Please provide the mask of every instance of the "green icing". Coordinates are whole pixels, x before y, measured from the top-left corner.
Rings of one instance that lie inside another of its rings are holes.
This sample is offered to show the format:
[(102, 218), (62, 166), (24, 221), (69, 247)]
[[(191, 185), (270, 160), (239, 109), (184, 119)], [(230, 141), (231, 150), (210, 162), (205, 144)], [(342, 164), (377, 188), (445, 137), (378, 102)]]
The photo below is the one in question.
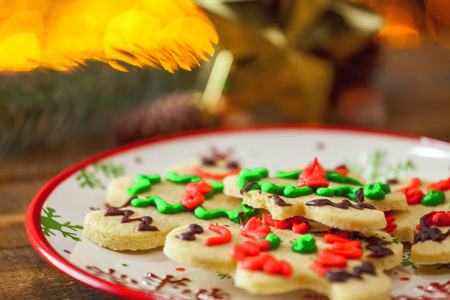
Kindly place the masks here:
[(212, 189), (212, 191), (210, 193), (204, 194), (204, 198), (206, 199), (210, 199), (217, 193), (219, 193), (223, 191), (223, 183), (219, 182), (215, 183), (213, 183), (210, 185)]
[(352, 194), (352, 193), (356, 194), (360, 187), (358, 187), (354, 188), (349, 186), (343, 185), (344, 186), (340, 186), (333, 188), (334, 194), (337, 196), (347, 196), (348, 194)]
[(445, 202), (445, 193), (441, 191), (438, 191), (430, 190), (429, 194), (425, 195), (421, 201), (422, 205), (427, 206), (436, 206)]
[(379, 180), (376, 184), (371, 184), (364, 186), (364, 196), (369, 199), (374, 200), (381, 200), (385, 199), (385, 194), (390, 193), (390, 186), (386, 184), (382, 184)]
[(278, 178), (291, 179), (298, 179), (299, 176), (302, 171), (303, 170), (298, 170), (300, 171), (286, 172), (276, 171), (274, 176)]
[[(363, 184), (358, 181), (350, 177), (331, 171), (326, 171), (327, 175), (325, 179), (329, 181), (354, 185), (361, 185)], [(279, 178), (290, 179), (298, 179), (300, 174), (303, 170), (297, 170), (299, 171), (287, 172), (283, 172), (279, 171), (275, 172), (275, 177)]]
[(247, 216), (251, 217), (256, 216), (259, 212), (259, 210), (247, 205), (242, 202), (241, 201), (241, 206), (244, 214)]
[(237, 184), (240, 190), (241, 189), (242, 189), (246, 183), (253, 181), (259, 181), (263, 178), (268, 177), (268, 173), (267, 169), (263, 168), (257, 168), (252, 170), (246, 169), (242, 169), (237, 179)]
[(260, 182), (259, 183), (259, 188), (263, 191), (271, 194), (282, 195), (284, 192), (284, 187), (282, 186), (278, 186), (268, 182), (262, 181)]
[(281, 239), (279, 237), (272, 233), (269, 233), (265, 238), (265, 240), (268, 240), (270, 245), (270, 250), (273, 250), (279, 247), (281, 243)]
[[(198, 218), (204, 220), (208, 220), (220, 217), (228, 217), (232, 221), (236, 223), (241, 223), (239, 218), (241, 214), (249, 216), (253, 216), (257, 214), (258, 210), (241, 203), (241, 207), (243, 208), (243, 213), (236, 209), (234, 210), (220, 209), (209, 211), (205, 210), (202, 205), (197, 207), (193, 210), (194, 215)], [(190, 211), (190, 210), (180, 203), (173, 205), (167, 204), (164, 200), (157, 196), (150, 196), (150, 197), (143, 199), (136, 198), (131, 201), (131, 206), (136, 207), (142, 207), (155, 206), (159, 213), (166, 214), (173, 214)]]
[(333, 190), (333, 189), (321, 187), (319, 187), (318, 189), (317, 187), (316, 193), (317, 195), (325, 197), (333, 197), (335, 194)]
[(223, 209), (219, 209), (210, 211), (204, 210), (203, 206), (199, 206), (194, 209), (194, 215), (198, 218), (204, 220), (208, 220), (220, 217), (227, 217), (232, 221), (236, 223), (240, 223), (240, 221), (239, 216), (241, 212), (240, 211), (236, 209), (234, 211)]
[(196, 176), (188, 176), (190, 175), (185, 176), (181, 176), (176, 173), (172, 171), (170, 171), (166, 173), (165, 178), (167, 180), (177, 184), (185, 184), (193, 182), (197, 182), (201, 180), (203, 178)]
[(127, 188), (127, 192), (129, 196), (134, 196), (139, 194), (150, 190), (152, 182), (153, 183), (159, 183), (161, 180), (160, 176), (156, 175), (151, 175), (147, 176), (143, 175), (139, 175), (135, 177), (133, 186)]
[(182, 212), (189, 211), (189, 209), (188, 209), (180, 203), (178, 203), (174, 205), (167, 204), (164, 200), (157, 196), (150, 196), (150, 197), (143, 199), (141, 199), (137, 198), (132, 200), (130, 204), (134, 207), (142, 207), (155, 206), (157, 209), (159, 213), (166, 214), (174, 214)]
[(255, 190), (260, 189), (263, 191), (271, 194), (282, 195), (288, 198), (294, 198), (298, 197), (312, 194), (314, 190), (310, 187), (306, 186), (298, 188), (292, 185), (280, 185), (280, 186), (267, 182), (260, 182), (252, 186), (251, 190)]
[(317, 245), (316, 247), (314, 236), (311, 234), (305, 234), (295, 241), (292, 246), (292, 250), (299, 253), (306, 254), (313, 253), (317, 251)]
[[(262, 181), (254, 184), (249, 190), (261, 190), (271, 194), (282, 195), (289, 198), (293, 198), (311, 194), (313, 193), (313, 188), (306, 186), (297, 188), (292, 185), (276, 185), (266, 181)], [(240, 189), (244, 187), (246, 183), (254, 181), (260, 181), (263, 177), (267, 177), (268, 173), (266, 169), (252, 169), (254, 170), (243, 169), (240, 174), (237, 180), (237, 184)]]
[(316, 190), (316, 194), (320, 196), (329, 197), (338, 196), (342, 196), (354, 201), (356, 197), (356, 194), (360, 187), (360, 186), (356, 187), (352, 187), (344, 185), (345, 186), (340, 186), (333, 188), (319, 188)]
[(289, 198), (294, 198), (298, 197), (312, 194), (314, 190), (310, 187), (309, 186), (305, 186), (297, 188), (295, 186), (289, 185), (279, 186), (282, 187), (283, 187), (283, 195)]
[(325, 179), (329, 181), (340, 183), (350, 184), (355, 185), (361, 185), (363, 184), (354, 179), (349, 177), (342, 174), (337, 173), (332, 171), (326, 171), (327, 175)]

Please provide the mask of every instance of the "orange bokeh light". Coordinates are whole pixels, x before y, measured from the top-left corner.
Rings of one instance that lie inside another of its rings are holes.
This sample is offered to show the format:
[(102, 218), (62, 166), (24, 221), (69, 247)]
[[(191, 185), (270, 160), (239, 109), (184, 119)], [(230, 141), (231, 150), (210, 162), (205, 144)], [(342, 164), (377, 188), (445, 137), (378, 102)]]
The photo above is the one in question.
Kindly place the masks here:
[(435, 17), (441, 22), (443, 22), (447, 24), (450, 24), (450, 1), (446, 0), (427, 0), (426, 3), (427, 10)]
[(87, 60), (94, 60), (106, 62), (116, 69), (127, 71), (130, 66), (163, 68), (171, 72), (180, 68), (189, 70), (214, 53), (213, 44), (217, 44), (218, 36), (212, 24), (203, 12), (190, 0), (123, 0), (119, 1), (101, 0), (67, 0), (63, 1), (45, 0), (4, 0), (0, 5), (0, 71), (19, 71), (35, 69), (40, 67), (65, 71), (80, 66)]
[(412, 8), (408, 7), (409, 9), (400, 5), (396, 6), (392, 5), (387, 5), (382, 7), (377, 7), (376, 11), (384, 17), (386, 23), (384, 27), (379, 31), (378, 36), (381, 42), (388, 44), (390, 47), (399, 49), (404, 48), (412, 48), (419, 47), (422, 43), (420, 33), (417, 26), (414, 11)]

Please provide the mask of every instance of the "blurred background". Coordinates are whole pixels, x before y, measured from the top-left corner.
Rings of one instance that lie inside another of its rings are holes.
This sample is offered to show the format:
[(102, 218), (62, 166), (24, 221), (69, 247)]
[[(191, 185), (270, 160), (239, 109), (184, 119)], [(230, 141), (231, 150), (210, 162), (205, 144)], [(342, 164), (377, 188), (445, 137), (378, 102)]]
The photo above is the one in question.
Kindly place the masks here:
[[(212, 55), (190, 70), (182, 69), (168, 72), (167, 68), (130, 65), (123, 69), (91, 59), (68, 70), (55, 70), (51, 68), (7, 69), (0, 73), (0, 153), (7, 156), (42, 147), (52, 148), (85, 136), (104, 139), (103, 144), (109, 147), (119, 144), (158, 135), (202, 128), (248, 126), (260, 124), (337, 124), (390, 130), (450, 140), (450, 3), (445, 0), (313, 0), (306, 1), (283, 0), (198, 0), (197, 3), (215, 28), (219, 39)], [(0, 21), (11, 17), (5, 7), (0, 12)], [(9, 34), (5, 21), (0, 31), (0, 37)]]
[(450, 141), (450, 0), (197, 0), (193, 2), (186, 0), (0, 0), (0, 237), (0, 258), (4, 278), (0, 293), (1, 299), (47, 299), (53, 294), (60, 299), (112, 299), (70, 279), (46, 263), (31, 246), (25, 231), (25, 216), (29, 203), (46, 182), (64, 169), (90, 156), (122, 144), (158, 136), (206, 128), (239, 127), (267, 124), (342, 125), (400, 132)]

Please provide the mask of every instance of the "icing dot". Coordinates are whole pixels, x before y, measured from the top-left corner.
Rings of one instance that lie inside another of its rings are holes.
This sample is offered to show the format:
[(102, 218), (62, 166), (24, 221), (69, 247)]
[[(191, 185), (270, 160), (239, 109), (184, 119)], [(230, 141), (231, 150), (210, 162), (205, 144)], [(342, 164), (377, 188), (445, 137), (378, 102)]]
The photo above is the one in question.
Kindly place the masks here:
[(293, 243), (292, 248), (295, 252), (300, 252), (298, 253), (306, 254), (313, 253), (317, 251), (317, 245), (316, 247), (314, 236), (310, 234), (305, 234)]
[(200, 225), (194, 224), (192, 224), (187, 227), (187, 232), (193, 233), (194, 234), (198, 234), (203, 233), (204, 230), (203, 229)]
[(407, 277), (401, 277), (400, 280), (404, 281), (408, 281), (411, 279)]

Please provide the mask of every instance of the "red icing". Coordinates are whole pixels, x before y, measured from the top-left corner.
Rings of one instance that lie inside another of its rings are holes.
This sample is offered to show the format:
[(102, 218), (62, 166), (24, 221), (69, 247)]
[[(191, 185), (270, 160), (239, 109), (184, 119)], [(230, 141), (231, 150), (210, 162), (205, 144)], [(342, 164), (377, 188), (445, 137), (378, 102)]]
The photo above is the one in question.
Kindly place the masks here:
[(187, 192), (199, 192), (203, 194), (206, 194), (211, 192), (212, 191), (212, 187), (209, 185), (203, 180), (202, 180), (198, 182), (196, 182), (188, 183), (185, 188)]
[(232, 175), (239, 174), (240, 170), (241, 169), (236, 169), (226, 173), (222, 174), (214, 174), (203, 170), (198, 167), (195, 166), (191, 168), (191, 171), (193, 175), (204, 177), (202, 178), (207, 178), (219, 180), (223, 179), (228, 176)]
[[(439, 226), (443, 227), (450, 226), (450, 211), (446, 212), (442, 211), (439, 212), (433, 211), (429, 213), (429, 215), (425, 221), (426, 225), (429, 227), (433, 225)], [(417, 225), (415, 229), (420, 230), (420, 225)]]
[(212, 191), (212, 187), (205, 182), (205, 181), (202, 180), (199, 182), (188, 183), (185, 188), (186, 190), (186, 194), (182, 196), (181, 201), (182, 204), (187, 208), (191, 210), (192, 210), (201, 205), (202, 205), (205, 200), (204, 195), (205, 194), (209, 193)]
[(318, 262), (322, 264), (325, 267), (346, 267), (347, 265), (347, 260), (345, 256), (338, 254), (331, 250), (327, 248), (323, 248), (325, 249), (320, 250), (318, 255), (319, 259)]
[(262, 215), (263, 220), (263, 224), (280, 229), (287, 229), (291, 228), (292, 224), (288, 219), (282, 220), (277, 220), (273, 219), (271, 215)]
[(207, 246), (212, 246), (225, 244), (230, 242), (231, 240), (231, 233), (227, 227), (222, 226), (210, 224), (208, 228), (209, 230), (217, 233), (221, 235), (217, 237), (211, 237), (206, 240), (204, 245)]
[(257, 244), (257, 245), (261, 251), (269, 251), (270, 249), (270, 242), (267, 240), (261, 240), (255, 243)]
[[(429, 228), (432, 224), (433, 226), (433, 219), (434, 213), (436, 213), (435, 211), (431, 211), (428, 216), (425, 221), (426, 224)], [(417, 226), (416, 224), (416, 229), (420, 231), (421, 226), (420, 225), (419, 223)]]
[(331, 249), (333, 253), (339, 254), (349, 259), (358, 259), (363, 255), (363, 251), (360, 248), (348, 243), (334, 243)]
[(385, 211), (387, 225), (383, 230), (389, 233), (393, 232), (398, 226), (395, 222), (394, 224), (395, 218), (395, 216), (389, 216)]
[(257, 243), (250, 241), (243, 242), (241, 245), (235, 245), (230, 248), (230, 254), (232, 258), (240, 262), (240, 267), (247, 270), (258, 271), (262, 271), (270, 275), (279, 275), (287, 277), (292, 275), (292, 271), (291, 267), (287, 262), (283, 261), (278, 261), (274, 258), (267, 254), (260, 254), (260, 251), (266, 251), (270, 249), (268, 241), (264, 240), (263, 243), (257, 242)]
[(344, 233), (340, 236), (327, 233), (323, 238), (323, 242), (331, 244), (331, 249), (327, 248), (321, 249), (318, 255), (319, 259), (311, 264), (310, 263), (310, 268), (318, 274), (323, 276), (328, 269), (334, 267), (347, 267), (347, 259), (358, 259), (362, 257), (363, 253), (361, 249), (361, 242), (354, 240), (349, 240), (343, 237)]
[(301, 223), (299, 224), (293, 224), (292, 229), (293, 232), (297, 234), (303, 234), (308, 233), (309, 227), (307, 223)]
[(312, 164), (307, 167), (304, 169), (302, 171), (299, 175), (299, 179), (303, 181), (299, 181), (296, 186), (299, 187), (308, 186), (312, 188), (327, 187), (329, 186), (329, 182), (324, 178), (328, 175), (327, 174), (322, 168), (318, 162), (317, 158), (315, 158)]
[(439, 191), (446, 191), (450, 189), (450, 176), (448, 179), (439, 181), (435, 183), (429, 184), (427, 187), (427, 191), (429, 192), (430, 190)]
[(267, 226), (263, 224), (262, 224), (261, 220), (256, 218), (257, 217), (252, 217), (241, 230), (240, 233), (243, 237), (244, 236), (251, 238), (255, 240), (265, 238), (271, 231), (271, 229)]
[(337, 168), (333, 171), (339, 174), (341, 174), (347, 176), (349, 172), (348, 168), (346, 167), (341, 167)]
[(275, 258), (268, 254), (262, 254), (257, 257), (247, 257), (240, 261), (240, 267), (247, 270), (256, 271), (262, 271), (267, 274), (272, 275), (280, 275), (286, 277), (292, 276), (292, 270), (291, 265), (284, 261), (279, 261), (275, 259)]
[(229, 253), (231, 257), (235, 260), (239, 261), (245, 258), (246, 257), (246, 253), (244, 248), (239, 245), (234, 245), (230, 248), (230, 252)]
[(411, 279), (407, 277), (401, 277), (400, 280), (403, 281), (408, 281)]
[(395, 223), (388, 223), (384, 229), (382, 229), (388, 233), (391, 233), (399, 226)]
[(286, 277), (290, 277), (292, 274), (292, 269), (290, 265), (290, 264), (285, 261), (278, 261), (279, 269), (280, 267), (279, 274), (280, 275)]
[(269, 251), (270, 249), (270, 245), (269, 241), (265, 240), (262, 240), (257, 242), (251, 241), (245, 241), (239, 245), (233, 245), (230, 249), (230, 256), (234, 259), (238, 261), (239, 261), (248, 256), (255, 256), (259, 255), (261, 251)]
[[(279, 261), (266, 253), (263, 253), (270, 250), (270, 244), (268, 240), (261, 240), (259, 241), (245, 241), (238, 245), (233, 245), (230, 249), (230, 256), (236, 261), (240, 262), (240, 267), (247, 270), (256, 271), (262, 271), (267, 274), (272, 275), (279, 275), (287, 277), (292, 276), (292, 268), (286, 261)], [(252, 221), (259, 227), (258, 222)]]
[(317, 261), (315, 261), (311, 263), (309, 267), (315, 272), (320, 275), (322, 276), (326, 275), (325, 274), (328, 270), (328, 268), (326, 267), (321, 263)]
[(315, 157), (313, 163), (312, 163), (307, 167), (303, 169), (299, 176), (299, 179), (303, 179), (303, 180), (309, 177), (314, 174), (316, 174), (322, 177), (326, 177), (327, 175), (318, 162), (317, 157)]
[(422, 199), (424, 196), (423, 192), (418, 189), (421, 185), (421, 182), (419, 178), (413, 178), (410, 185), (406, 187), (399, 190), (398, 191), (406, 195), (407, 202), (410, 206), (411, 205), (420, 203)]
[(359, 241), (355, 240), (350, 240), (341, 236), (336, 235), (332, 234), (325, 234), (323, 238), (323, 241), (326, 243), (332, 244), (337, 243), (351, 245), (356, 247), (360, 247), (361, 245), (361, 243)]
[(307, 233), (310, 227), (303, 217), (299, 216), (288, 218), (284, 220), (277, 220), (273, 219), (271, 215), (264, 215), (262, 216), (263, 220), (263, 224), (280, 229), (288, 229), (292, 228), (293, 232), (299, 234), (303, 234)]
[(321, 187), (327, 187), (329, 186), (329, 182), (323, 178), (323, 177), (316, 173), (314, 173), (304, 179), (302, 180), (304, 181), (299, 181), (296, 186), (297, 187), (309, 186), (310, 187), (315, 189)]
[(245, 250), (246, 256), (255, 256), (259, 255), (261, 251), (257, 244), (255, 242), (251, 241), (243, 241), (245, 242), (241, 243), (241, 247)]
[(437, 226), (450, 226), (450, 212), (436, 212), (432, 217), (432, 222)]
[(181, 199), (181, 203), (187, 208), (191, 210), (195, 209), (196, 207), (202, 205), (205, 200), (204, 195), (199, 192), (189, 192), (184, 195), (183, 195)]

